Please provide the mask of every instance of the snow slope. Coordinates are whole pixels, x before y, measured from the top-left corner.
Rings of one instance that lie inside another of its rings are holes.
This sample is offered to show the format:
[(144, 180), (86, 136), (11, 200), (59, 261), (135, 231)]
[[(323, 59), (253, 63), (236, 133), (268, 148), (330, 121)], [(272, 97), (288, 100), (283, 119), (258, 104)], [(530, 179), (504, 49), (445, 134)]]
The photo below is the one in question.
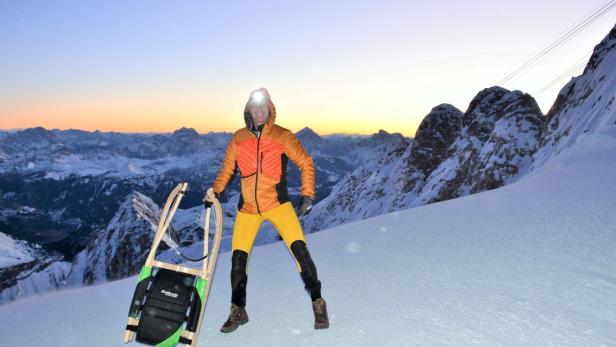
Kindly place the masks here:
[[(350, 223), (310, 235), (307, 239), (321, 278), (330, 313), (330, 330), (313, 331), (310, 303), (289, 253), (281, 242), (254, 248), (249, 266), (248, 307), (250, 322), (231, 334), (217, 332), (228, 314), (230, 294), (229, 281), (230, 253), (221, 253), (200, 338), (200, 346), (567, 346), (616, 346), (616, 198), (616, 131), (582, 137), (540, 168), (511, 185), (481, 193)], [(123, 346), (122, 337), (130, 299), (136, 283), (136, 276), (97, 286), (66, 290), (28, 298), (0, 307), (0, 334), (3, 346)]]

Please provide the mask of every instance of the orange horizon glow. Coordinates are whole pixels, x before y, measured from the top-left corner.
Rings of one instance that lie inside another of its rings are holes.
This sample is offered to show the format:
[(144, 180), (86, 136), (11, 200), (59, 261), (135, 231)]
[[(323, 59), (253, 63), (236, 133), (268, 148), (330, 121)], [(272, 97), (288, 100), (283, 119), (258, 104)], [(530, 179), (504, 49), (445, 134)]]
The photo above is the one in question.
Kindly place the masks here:
[[(209, 132), (224, 132), (231, 133), (245, 126), (242, 122), (237, 122), (236, 126), (232, 127), (224, 125), (199, 125), (195, 122), (182, 124), (165, 124), (162, 122), (158, 122), (153, 126), (151, 125), (145, 126), (131, 122), (124, 124), (120, 123), (108, 124), (98, 124), (99, 120), (92, 121), (92, 124), (86, 124), (82, 121), (73, 121), (71, 117), (66, 118), (61, 122), (51, 121), (38, 121), (34, 119), (30, 122), (26, 122), (20, 117), (19, 121), (15, 123), (10, 123), (0, 129), (3, 131), (17, 131), (30, 128), (41, 127), (50, 130), (56, 129), (61, 130), (79, 130), (91, 132), (97, 131), (106, 132), (131, 133), (171, 133), (182, 128), (192, 128), (200, 134), (206, 134)], [(353, 130), (349, 129), (347, 124), (341, 123), (337, 126), (324, 128), (317, 125), (313, 125), (307, 124), (303, 125), (281, 124), (276, 124), (296, 132), (306, 127), (310, 128), (318, 134), (323, 136), (332, 135), (371, 135), (376, 133), (381, 130), (385, 130), (389, 133), (400, 133), (406, 137), (414, 137), (416, 129), (413, 129), (412, 133), (405, 133), (393, 128), (383, 127), (375, 128), (370, 125)], [(148, 118), (151, 116), (145, 115), (139, 118)]]
[[(110, 100), (85, 103), (67, 103), (61, 104), (53, 103), (43, 104), (32, 107), (17, 106), (12, 108), (0, 105), (0, 113), (5, 114), (1, 119), (0, 130), (11, 130), (31, 128), (39, 126), (48, 129), (96, 131), (132, 133), (170, 133), (183, 127), (195, 129), (200, 134), (211, 132), (233, 132), (245, 126), (243, 118), (243, 100), (239, 102), (240, 106), (229, 108), (220, 105), (208, 110), (186, 102), (171, 102), (161, 99), (152, 98), (148, 100), (159, 100), (154, 103), (141, 100), (122, 101)], [(380, 126), (375, 126), (374, 117), (365, 114), (357, 114), (355, 123), (349, 124), (348, 117), (340, 117), (335, 110), (326, 115), (314, 116), (310, 109), (295, 113), (291, 116), (286, 115), (290, 105), (281, 102), (277, 109), (276, 124), (296, 132), (307, 126), (320, 135), (343, 134), (370, 135), (382, 130), (392, 133), (400, 133), (404, 136), (413, 137), (418, 126), (411, 117), (402, 125), (385, 118)], [(168, 104), (184, 104), (183, 108), (173, 108)]]

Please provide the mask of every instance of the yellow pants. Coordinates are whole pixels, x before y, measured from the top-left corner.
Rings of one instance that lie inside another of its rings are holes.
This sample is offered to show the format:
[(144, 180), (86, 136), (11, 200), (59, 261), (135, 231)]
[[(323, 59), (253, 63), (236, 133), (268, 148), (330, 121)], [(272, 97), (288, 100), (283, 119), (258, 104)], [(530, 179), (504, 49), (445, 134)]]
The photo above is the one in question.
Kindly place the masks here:
[[(249, 214), (238, 211), (234, 225), (232, 240), (232, 250), (240, 250), (244, 251), (248, 254), (250, 254), (259, 229), (262, 223), (266, 220), (273, 224), (276, 229), (289, 249), (293, 242), (299, 240), (305, 241), (302, 228), (291, 202), (286, 202), (268, 211), (261, 214)], [(301, 272), (301, 270), (296, 258), (296, 263)]]

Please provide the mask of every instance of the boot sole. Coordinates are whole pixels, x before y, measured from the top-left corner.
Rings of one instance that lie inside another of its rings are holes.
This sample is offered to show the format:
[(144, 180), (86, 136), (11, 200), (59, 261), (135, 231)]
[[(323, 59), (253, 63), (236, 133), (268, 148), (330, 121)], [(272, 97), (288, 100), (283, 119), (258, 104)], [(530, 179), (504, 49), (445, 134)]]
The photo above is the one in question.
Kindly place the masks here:
[(229, 333), (235, 331), (239, 326), (244, 324), (248, 322), (249, 320), (247, 317), (246, 319), (239, 322), (240, 323), (236, 325), (228, 328), (227, 329), (223, 328), (220, 329), (221, 332), (225, 333)]
[(329, 326), (329, 322), (325, 323), (317, 324), (315, 324), (314, 328), (318, 330), (319, 329), (327, 329)]

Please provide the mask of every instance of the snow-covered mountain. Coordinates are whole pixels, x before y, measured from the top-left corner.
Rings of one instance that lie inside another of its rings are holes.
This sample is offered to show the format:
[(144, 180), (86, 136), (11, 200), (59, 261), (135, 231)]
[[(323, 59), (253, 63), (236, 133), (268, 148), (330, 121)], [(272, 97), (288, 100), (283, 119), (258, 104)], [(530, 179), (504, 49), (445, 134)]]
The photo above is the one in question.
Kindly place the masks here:
[(538, 168), (550, 158), (575, 143), (580, 136), (591, 133), (599, 134), (611, 131), (616, 124), (616, 25), (601, 43), (596, 46), (590, 59), (582, 75), (573, 78), (561, 89), (555, 102), (547, 114), (549, 121), (545, 134), (541, 140), (540, 148), (535, 156), (533, 166)]
[[(191, 128), (181, 128), (169, 134), (127, 134), (111, 132), (46, 129), (38, 127), (12, 132), (0, 132), (0, 174), (17, 173), (24, 177), (26, 181), (37, 179), (63, 180), (73, 175), (80, 177), (97, 177), (114, 178), (139, 182), (146, 179), (153, 184), (159, 183), (159, 176), (186, 175), (188, 171), (195, 171), (190, 175), (205, 179), (212, 179), (217, 173), (230, 133), (209, 133), (201, 135)], [(317, 162), (322, 161), (331, 162), (332, 157), (340, 160), (339, 165), (323, 165), (325, 170), (322, 175), (333, 173), (343, 176), (349, 169), (357, 166), (355, 159), (357, 149), (366, 147), (365, 143), (352, 136), (340, 136), (333, 138), (321, 137), (308, 127), (297, 132), (298, 137)]]
[(160, 215), (160, 209), (150, 198), (136, 192), (127, 196), (124, 200), (116, 214), (106, 228), (98, 232), (85, 249), (76, 255), (69, 279), (72, 284), (93, 284), (122, 278), (133, 275), (139, 272), (144, 263), (153, 241)]
[(482, 90), (472, 101), (464, 114), (452, 105), (442, 104), (432, 109), (419, 126), (415, 139), (411, 144), (400, 143), (382, 149), (383, 153), (370, 165), (362, 166), (339, 182), (328, 197), (315, 206), (312, 213), (303, 219), (307, 230), (314, 231), (357, 219), (369, 217), (392, 211), (449, 199), (499, 187), (513, 181), (527, 172), (543, 128), (544, 119), (533, 97), (518, 91), (510, 91), (497, 87)]
[(483, 89), (471, 102), (463, 117), (460, 132), (448, 149), (446, 158), (427, 176), (425, 185), (416, 190), (418, 197), (411, 205), (415, 206), (445, 200), (499, 187), (512, 182), (527, 172), (543, 129), (544, 118), (534, 98), (519, 91), (511, 91), (498, 87)]
[(58, 254), (53, 254), (46, 251), (38, 244), (31, 244), (22, 240), (17, 240), (0, 232), (0, 304), (5, 304), (17, 298), (57, 289), (63, 286), (67, 275), (70, 269), (70, 263), (61, 261), (62, 256)]
[[(411, 141), (398, 133), (391, 134), (384, 130), (380, 130), (376, 133), (369, 136), (320, 136), (309, 128), (304, 128), (296, 133), (298, 138), (312, 156), (316, 172), (315, 190), (316, 201), (323, 199), (330, 194), (333, 186), (340, 181), (343, 177), (357, 168), (375, 160), (381, 155), (381, 147), (395, 144), (401, 141)], [(301, 176), (297, 167), (293, 165), (288, 168), (289, 186), (289, 192), (293, 202), (297, 203), (299, 199)]]
[[(395, 167), (404, 156), (405, 150), (409, 148), (411, 141), (402, 137), (391, 137), (392, 141), (382, 142), (372, 147), (373, 156), (362, 164), (359, 168), (347, 175), (335, 186), (327, 197), (315, 205), (311, 213), (302, 219), (305, 232), (321, 230), (326, 226), (335, 226), (354, 219), (371, 217), (383, 213), (382, 201), (392, 197), (392, 192), (396, 191), (396, 187), (391, 185), (391, 172), (398, 172)], [(384, 131), (372, 137), (383, 136)], [(375, 141), (371, 139), (366, 141)]]
[[(220, 253), (198, 343), (205, 346), (595, 346), (616, 346), (616, 239), (613, 234), (616, 223), (616, 133), (613, 129), (599, 134), (588, 134), (546, 161), (542, 167), (503, 187), (480, 193), (349, 223), (307, 236), (307, 241), (318, 270), (331, 321), (329, 330), (314, 330), (310, 302), (293, 260), (284, 244), (277, 243), (254, 248), (250, 258), (247, 309), (250, 321), (231, 334), (220, 333), (219, 329), (229, 313), (231, 253)], [(3, 346), (123, 346), (122, 335), (137, 276), (100, 285), (55, 292), (0, 306), (0, 334)]]
[(543, 115), (533, 97), (519, 91), (510, 91), (500, 87), (485, 88), (473, 98), (464, 114), (451, 105), (444, 104), (436, 107), (424, 118), (411, 145), (400, 155), (391, 157), (357, 169), (338, 183), (327, 198), (319, 202), (303, 220), (305, 228), (312, 232), (351, 221), (402, 209), (450, 199), (500, 187), (514, 182), (565, 148), (572, 145), (581, 134), (611, 131), (616, 122), (616, 114), (613, 103), (616, 98), (616, 26), (595, 48), (583, 74), (571, 80), (562, 90), (547, 116)]
[[(170, 134), (129, 134), (94, 132), (74, 130), (47, 130), (40, 127), (10, 132), (0, 132), (0, 150), (3, 154), (0, 164), (0, 209), (11, 210), (9, 204), (28, 206), (36, 209), (36, 215), (25, 217), (16, 213), (11, 223), (0, 224), (0, 230), (11, 235), (48, 246), (47, 240), (32, 239), (22, 232), (33, 228), (33, 224), (40, 225), (55, 223), (54, 230), (68, 230), (70, 235), (63, 244), (59, 241), (49, 246), (71, 257), (84, 247), (91, 233), (105, 227), (112, 219), (125, 196), (135, 191), (152, 198), (158, 205), (162, 205), (169, 191), (180, 181), (188, 182), (191, 188), (184, 200), (186, 207), (200, 206), (203, 193), (212, 183), (218, 171), (230, 133), (211, 133), (200, 135), (193, 129), (182, 128)], [(368, 156), (371, 149), (355, 137), (322, 138), (306, 127), (297, 134), (314, 158), (317, 178), (317, 200), (328, 195), (333, 185), (360, 164), (358, 157)], [(295, 202), (299, 197), (300, 175), (295, 166), (290, 165), (288, 178), (291, 198)], [(239, 191), (239, 180), (235, 179), (228, 187), (223, 202)]]
[(323, 150), (323, 147), (325, 140), (310, 128), (306, 127), (295, 133), (295, 134), (303, 146), (307, 148), (310, 148), (313, 152), (318, 150), (319, 151)]
[(34, 254), (33, 256), (34, 250), (24, 241), (16, 240), (5, 234), (0, 232), (0, 268), (4, 268), (22, 263), (29, 262), (35, 259)]

